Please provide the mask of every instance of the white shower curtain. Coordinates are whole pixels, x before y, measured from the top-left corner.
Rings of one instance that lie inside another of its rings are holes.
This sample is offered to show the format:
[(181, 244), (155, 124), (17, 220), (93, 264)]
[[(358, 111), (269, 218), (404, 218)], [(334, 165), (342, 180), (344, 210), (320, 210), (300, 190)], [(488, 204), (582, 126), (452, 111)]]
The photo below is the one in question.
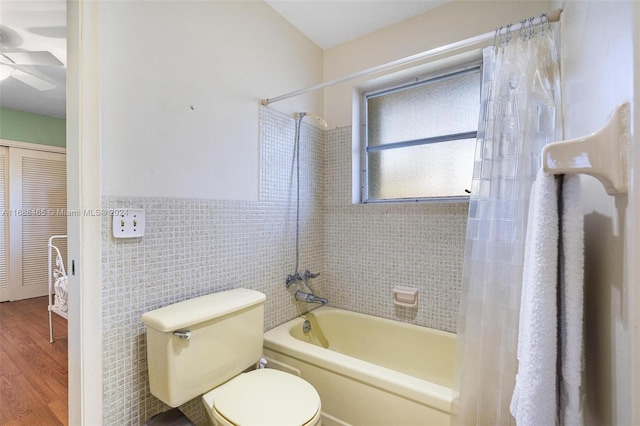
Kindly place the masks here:
[(498, 47), (488, 47), (484, 51), (481, 113), (470, 203), (463, 272), (456, 361), (454, 420), (459, 425), (499, 425), (516, 424), (509, 410), (517, 369), (516, 359), (519, 311), (523, 270), (524, 245), (531, 187), (541, 163), (540, 154), (543, 146), (549, 142), (561, 139), (561, 116), (559, 60), (553, 31), (545, 23), (545, 28), (535, 27), (536, 34), (527, 31)]

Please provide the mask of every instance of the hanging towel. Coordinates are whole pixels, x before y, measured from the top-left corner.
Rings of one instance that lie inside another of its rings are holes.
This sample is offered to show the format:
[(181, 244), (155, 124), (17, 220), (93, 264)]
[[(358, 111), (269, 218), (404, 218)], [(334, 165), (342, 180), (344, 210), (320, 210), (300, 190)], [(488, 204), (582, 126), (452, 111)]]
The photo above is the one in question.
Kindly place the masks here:
[[(554, 425), (579, 426), (584, 424), (582, 383), (583, 359), (583, 282), (584, 270), (583, 215), (580, 200), (580, 185), (578, 176), (564, 176), (557, 181), (555, 177), (540, 170), (532, 189), (526, 237), (517, 356), (519, 364), (510, 409), (518, 426)], [(558, 198), (558, 181), (560, 185)]]
[(558, 208), (556, 182), (555, 177), (540, 170), (533, 185), (529, 210), (524, 259), (517, 356), (519, 362), (514, 391), (511, 402), (510, 410), (518, 426), (529, 426), (552, 425), (556, 423), (556, 409), (557, 396), (556, 392), (557, 332), (557, 310)]
[(565, 426), (584, 425), (583, 406), (582, 377), (583, 365), (583, 299), (584, 277), (584, 226), (583, 213), (580, 200), (580, 178), (576, 175), (565, 175), (562, 190), (562, 235), (561, 276), (560, 287), (561, 291), (560, 318), (561, 351), (560, 356), (561, 370), (559, 412), (559, 417)]

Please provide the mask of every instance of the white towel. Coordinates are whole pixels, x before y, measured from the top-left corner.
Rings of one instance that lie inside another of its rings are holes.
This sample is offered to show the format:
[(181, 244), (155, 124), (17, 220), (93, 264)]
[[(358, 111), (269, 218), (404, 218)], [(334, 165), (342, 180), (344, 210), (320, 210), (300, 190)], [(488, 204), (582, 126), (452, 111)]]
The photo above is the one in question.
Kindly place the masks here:
[[(580, 185), (578, 176), (563, 176), (562, 205), (558, 205), (556, 178), (540, 170), (532, 189), (526, 239), (517, 355), (519, 363), (514, 392), (510, 408), (518, 426), (562, 424), (568, 426), (584, 425), (582, 382), (583, 358), (583, 281), (584, 269), (583, 216), (580, 199)], [(562, 234), (559, 240), (558, 208), (562, 210)], [(561, 305), (558, 312), (558, 298)]]
[(584, 425), (583, 409), (582, 375), (583, 367), (583, 299), (584, 273), (584, 249), (583, 212), (580, 200), (580, 178), (575, 175), (565, 175), (562, 191), (563, 198), (562, 228), (563, 270), (560, 324), (562, 348), (561, 355), (561, 384), (560, 419), (565, 426)]
[(545, 174), (541, 169), (533, 185), (528, 218), (522, 288), (517, 356), (519, 363), (515, 386), (510, 408), (518, 426), (527, 426), (554, 425), (556, 421), (556, 405), (557, 315), (557, 277), (558, 241), (558, 208), (555, 176)]

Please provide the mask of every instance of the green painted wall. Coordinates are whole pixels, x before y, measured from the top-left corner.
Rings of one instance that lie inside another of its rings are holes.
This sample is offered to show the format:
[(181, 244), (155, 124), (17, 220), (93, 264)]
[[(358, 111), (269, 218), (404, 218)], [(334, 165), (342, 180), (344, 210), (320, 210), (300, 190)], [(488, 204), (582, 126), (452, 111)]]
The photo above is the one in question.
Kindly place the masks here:
[(66, 120), (22, 111), (4, 108), (0, 108), (0, 138), (5, 139), (61, 147), (66, 147)]

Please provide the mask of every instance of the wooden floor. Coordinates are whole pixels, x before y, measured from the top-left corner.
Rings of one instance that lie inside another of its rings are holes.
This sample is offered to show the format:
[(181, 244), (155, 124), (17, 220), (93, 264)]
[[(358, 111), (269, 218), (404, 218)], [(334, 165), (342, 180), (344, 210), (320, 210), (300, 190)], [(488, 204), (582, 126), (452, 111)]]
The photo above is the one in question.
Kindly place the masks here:
[(68, 405), (67, 333), (67, 321), (54, 313), (54, 344), (49, 343), (49, 334), (47, 304), (47, 297), (0, 303), (0, 425), (66, 425), (68, 417)]

